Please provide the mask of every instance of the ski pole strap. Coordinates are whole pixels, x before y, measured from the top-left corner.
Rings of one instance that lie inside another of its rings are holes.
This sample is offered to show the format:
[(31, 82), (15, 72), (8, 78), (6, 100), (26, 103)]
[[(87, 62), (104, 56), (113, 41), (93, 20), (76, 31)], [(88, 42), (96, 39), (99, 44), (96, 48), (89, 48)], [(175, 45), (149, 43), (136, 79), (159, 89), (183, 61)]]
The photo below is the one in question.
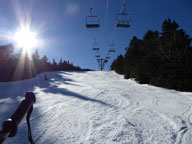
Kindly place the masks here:
[(30, 121), (30, 116), (33, 110), (33, 105), (32, 105), (27, 114), (26, 118), (28, 129), (28, 139), (31, 144), (34, 144), (34, 142), (32, 138), (31, 130)]
[[(36, 100), (34, 93), (30, 92), (27, 92), (25, 95), (25, 100), (22, 101), (16, 110), (10, 118), (4, 122), (3, 122), (2, 126), (2, 130), (0, 132), (0, 144), (2, 144), (7, 137), (13, 137), (15, 136), (17, 132), (17, 128), (19, 124), (27, 112), (26, 120), (27, 118), (28, 120), (27, 119), (28, 123), (27, 121), (28, 125), (28, 128), (30, 128), (30, 126), (29, 119), (33, 109), (32, 107)], [(27, 130), (30, 131), (30, 134), (27, 134), (31, 136), (31, 130)]]

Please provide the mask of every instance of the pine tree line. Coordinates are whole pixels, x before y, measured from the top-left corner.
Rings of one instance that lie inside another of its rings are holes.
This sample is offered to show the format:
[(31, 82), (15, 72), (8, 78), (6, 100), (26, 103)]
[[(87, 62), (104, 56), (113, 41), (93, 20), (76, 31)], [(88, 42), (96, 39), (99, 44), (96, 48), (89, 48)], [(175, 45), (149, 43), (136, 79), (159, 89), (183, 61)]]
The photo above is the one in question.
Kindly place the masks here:
[(133, 37), (130, 43), (128, 48), (126, 48), (126, 52), (124, 56), (120, 55), (114, 60), (110, 68), (120, 74), (123, 74), (126, 79), (133, 78), (140, 83), (144, 83), (166, 88), (178, 90), (183, 91), (192, 91), (192, 55), (191, 38), (185, 33), (183, 29), (179, 29), (178, 23), (169, 19), (163, 22), (162, 28), (162, 32), (154, 31), (149, 30), (144, 36), (142, 40), (138, 39), (137, 37)]
[(35, 76), (40, 73), (45, 72), (53, 71), (66, 70), (78, 70), (76, 71), (84, 70), (77, 66), (74, 66), (72, 62), (71, 64), (69, 61), (62, 60), (62, 57), (58, 64), (54, 58), (52, 63), (50, 62), (49, 61), (46, 55), (41, 58), (40, 57), (37, 48), (35, 51), (31, 56), (29, 54), (22, 50), (19, 53), (15, 54), (14, 53), (14, 48), (12, 44), (7, 44), (9, 45), (4, 45), (0, 46), (0, 82), (13, 81), (26, 79), (31, 78)]

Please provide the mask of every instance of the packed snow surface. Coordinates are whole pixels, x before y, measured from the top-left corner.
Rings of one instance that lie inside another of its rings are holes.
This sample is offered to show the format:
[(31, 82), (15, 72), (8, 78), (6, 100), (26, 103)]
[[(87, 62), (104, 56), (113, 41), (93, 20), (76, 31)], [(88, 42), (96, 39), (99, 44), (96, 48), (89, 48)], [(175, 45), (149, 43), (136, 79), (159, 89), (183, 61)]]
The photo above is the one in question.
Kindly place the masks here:
[[(0, 123), (9, 118), (19, 104), (24, 98), (25, 91), (33, 91), (36, 95), (37, 100), (34, 106), (34, 110), (31, 116), (31, 126), (33, 138), (36, 144), (192, 144), (192, 93), (174, 91), (147, 85), (142, 85), (130, 79), (126, 81), (122, 76), (112, 72), (98, 72), (54, 72), (46, 73), (49, 80), (47, 81), (44, 80), (44, 73), (39, 75), (33, 79), (15, 82), (0, 83)], [(5, 142), (5, 144), (25, 144), (29, 143), (27, 139), (27, 126), (24, 119), (19, 126), (17, 135), (13, 138), (8, 138)]]

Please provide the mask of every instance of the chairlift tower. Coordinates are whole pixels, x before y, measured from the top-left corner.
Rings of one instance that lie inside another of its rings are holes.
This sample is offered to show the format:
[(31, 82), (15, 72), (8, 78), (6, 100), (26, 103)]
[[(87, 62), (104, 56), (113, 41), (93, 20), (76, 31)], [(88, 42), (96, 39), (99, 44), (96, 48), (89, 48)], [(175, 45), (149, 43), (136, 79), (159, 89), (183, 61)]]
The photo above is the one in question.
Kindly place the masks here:
[(98, 64), (99, 63), (100, 70), (102, 71), (104, 69), (104, 65), (108, 62), (108, 60), (103, 58), (99, 58), (100, 59), (97, 59)]

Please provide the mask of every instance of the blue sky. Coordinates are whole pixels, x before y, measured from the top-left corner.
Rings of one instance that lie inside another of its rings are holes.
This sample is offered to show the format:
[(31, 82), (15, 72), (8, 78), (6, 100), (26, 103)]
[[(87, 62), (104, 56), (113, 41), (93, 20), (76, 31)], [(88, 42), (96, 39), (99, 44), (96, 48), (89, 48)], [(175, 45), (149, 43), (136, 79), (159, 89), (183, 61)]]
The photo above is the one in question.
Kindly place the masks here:
[[(93, 0), (94, 14), (100, 17), (101, 21), (101, 28), (97, 31), (87, 31), (85, 27), (85, 17), (89, 15), (90, 4), (90, 0), (0, 0), (0, 44), (13, 43), (11, 39), (7, 38), (7, 35), (12, 35), (18, 28), (21, 21), (24, 23), (30, 22), (31, 29), (38, 32), (38, 37), (44, 44), (37, 47), (41, 56), (47, 55), (51, 62), (54, 57), (58, 62), (61, 57), (65, 60), (68, 60), (83, 68), (88, 68), (98, 70), (98, 66), (92, 50), (92, 44), (95, 38), (100, 43), (101, 55), (105, 57), (108, 46), (111, 42), (113, 33), (115, 30), (114, 37), (114, 42), (117, 52), (111, 55), (112, 58), (106, 66), (108, 70), (113, 59), (120, 54), (125, 54), (124, 48), (128, 46), (133, 36), (136, 36), (141, 39), (143, 36), (149, 29), (161, 31), (161, 26), (163, 21), (168, 18), (177, 22), (181, 28), (185, 30), (188, 35), (192, 36), (192, 0), (126, 0), (127, 12), (132, 15), (132, 24), (129, 29), (115, 28), (115, 22), (116, 14), (120, 12), (122, 1), (123, 0)], [(109, 2), (107, 20), (105, 16), (107, 1)], [(20, 49), (17, 48), (16, 51)]]

